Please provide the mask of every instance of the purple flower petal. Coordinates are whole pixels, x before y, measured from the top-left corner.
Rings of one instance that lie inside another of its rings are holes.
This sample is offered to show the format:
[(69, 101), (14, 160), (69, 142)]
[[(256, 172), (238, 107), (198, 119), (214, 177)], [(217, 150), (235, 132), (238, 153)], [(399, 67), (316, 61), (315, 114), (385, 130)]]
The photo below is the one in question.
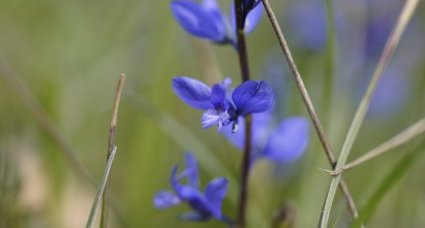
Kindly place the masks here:
[(179, 183), (179, 181), (180, 177), (177, 177), (177, 174), (178, 166), (175, 166), (172, 171), (171, 180), (171, 184), (173, 188), (179, 199), (183, 201), (187, 201), (191, 206), (194, 209), (203, 213), (209, 213), (209, 207), (207, 202), (202, 192), (199, 191), (198, 188), (194, 187), (190, 185), (183, 185)]
[(224, 109), (227, 107), (223, 107), (225, 102), (228, 88), (232, 82), (232, 80), (231, 79), (227, 77), (220, 83), (215, 84), (212, 86), (211, 97), (211, 101), (216, 109)]
[(297, 41), (302, 47), (317, 50), (323, 47), (326, 43), (326, 18), (325, 9), (322, 2), (318, 1), (312, 1), (304, 3), (296, 4), (295, 6), (290, 8), (287, 19), (289, 25), (293, 26), (295, 37), (296, 35)]
[(245, 6), (253, 5), (252, 6), (252, 8), (256, 7), (261, 1), (262, 0), (244, 0), (242, 1)]
[(180, 203), (181, 201), (176, 195), (168, 191), (160, 191), (159, 194), (158, 192), (154, 198), (154, 204), (156, 208), (161, 209), (165, 209), (171, 207)]
[[(264, 7), (261, 5), (257, 7), (258, 3), (262, 1), (257, 1), (259, 2), (254, 3), (254, 8), (248, 12), (244, 25), (244, 31), (246, 34), (250, 34), (255, 28), (258, 24), (261, 19)], [(232, 31), (236, 31), (236, 18), (235, 13), (236, 15), (234, 4), (232, 4), (230, 19), (230, 25), (232, 29)]]
[(211, 127), (215, 125), (218, 125), (219, 132), (221, 130), (222, 126), (223, 126), (227, 125), (230, 121), (230, 117), (228, 113), (225, 111), (221, 112), (214, 109), (209, 109), (202, 115), (201, 122), (203, 128), (205, 129)]
[(203, 3), (204, 8), (208, 10), (209, 11), (220, 11), (219, 6), (216, 0), (204, 0)]
[(270, 136), (263, 155), (266, 158), (276, 162), (282, 162), (284, 163), (291, 162), (299, 158), (307, 148), (309, 140), (309, 123), (305, 118), (301, 117), (293, 117), (287, 119), (283, 121), (275, 131)]
[(379, 57), (384, 46), (385, 42), (391, 31), (395, 22), (395, 15), (386, 15), (379, 17), (375, 18), (368, 23), (366, 29), (366, 44), (365, 51), (368, 58), (374, 59)]
[(172, 187), (174, 191), (177, 195), (178, 197), (182, 199), (182, 195), (181, 197), (180, 193), (183, 186), (179, 183), (179, 177), (178, 179), (177, 174), (178, 166), (177, 165), (173, 167), (170, 178), (170, 182)]
[(181, 199), (188, 202), (192, 208), (201, 214), (211, 214), (210, 206), (203, 193), (197, 189), (189, 186), (184, 185), (179, 189), (179, 193), (178, 193), (181, 197)]
[[(163, 191), (160, 192), (155, 196), (154, 201), (155, 206), (160, 209), (164, 209), (182, 202), (184, 201), (188, 203), (193, 210), (193, 211), (185, 214), (181, 216), (182, 219), (200, 221), (209, 219), (213, 217), (223, 221), (221, 211), (221, 204), (227, 192), (227, 180), (223, 178), (218, 178), (211, 181), (206, 188), (205, 192), (200, 191), (199, 186), (198, 171), (196, 159), (191, 153), (187, 153), (185, 156), (186, 169), (179, 175), (177, 175), (178, 166), (177, 165), (173, 168), (170, 179), (171, 185), (176, 195), (169, 192)], [(188, 178), (188, 184), (181, 184), (179, 180), (183, 178)]]
[(172, 86), (174, 91), (179, 98), (194, 108), (199, 109), (205, 110), (213, 107), (210, 101), (211, 89), (204, 83), (194, 79), (187, 77), (175, 77), (172, 81)]
[(219, 111), (224, 111), (228, 109), (230, 104), (230, 103), (227, 99), (227, 92), (228, 88), (232, 82), (230, 78), (226, 78), (220, 83), (214, 84), (211, 90), (211, 102), (216, 110)]
[(216, 109), (220, 109), (224, 110), (225, 109), (226, 91), (226, 90), (222, 88), (219, 84), (214, 84), (216, 85), (213, 85), (211, 93), (211, 102), (215, 108)]
[[(256, 150), (262, 150), (266, 143), (271, 130), (271, 124), (272, 116), (271, 112), (265, 112), (263, 113), (253, 114), (252, 117), (252, 147)], [(238, 124), (238, 129), (236, 132), (232, 132), (232, 126), (230, 125), (223, 127), (222, 133), (232, 145), (241, 150), (243, 150), (245, 137), (245, 123), (244, 118), (240, 117), (237, 122)]]
[(186, 153), (185, 156), (185, 171), (189, 183), (192, 187), (199, 188), (199, 173), (196, 159), (192, 153)]
[[(376, 91), (372, 99), (368, 113), (372, 117), (378, 118), (389, 117), (398, 113), (405, 108), (408, 103), (409, 93), (411, 87), (410, 83), (409, 78), (406, 77), (407, 71), (401, 68), (397, 68), (393, 65), (384, 73), (383, 78), (379, 83), (376, 89)], [(365, 82), (363, 87), (366, 88)]]
[(228, 180), (224, 178), (216, 178), (209, 183), (205, 190), (205, 195), (208, 202), (210, 206), (211, 212), (215, 218), (216, 218), (220, 220), (222, 216), (221, 209), (222, 202), (227, 192), (228, 182)]
[(261, 19), (264, 9), (263, 5), (259, 5), (251, 10), (248, 14), (246, 19), (245, 22), (244, 32), (247, 34), (250, 34), (256, 27)]
[(232, 94), (232, 98), (235, 105), (238, 113), (243, 116), (253, 113), (257, 113), (264, 112), (272, 108), (274, 102), (274, 98), (273, 94), (272, 89), (265, 81), (257, 81), (249, 80), (238, 86)]
[(238, 126), (238, 129), (235, 133), (232, 128), (233, 128), (232, 124), (226, 125), (228, 126), (224, 126), (220, 132), (220, 133), (224, 135), (231, 144), (237, 148), (242, 151), (244, 146), (245, 130), (245, 126), (244, 119), (241, 117), (240, 117), (237, 122)]
[(176, 0), (171, 3), (171, 8), (174, 16), (181, 26), (189, 33), (195, 36), (217, 42), (221, 42), (225, 40), (226, 36), (226, 32), (224, 24), (221, 16), (217, 14), (217, 11), (213, 10), (211, 12), (210, 3), (209, 1), (206, 8), (201, 5), (191, 1), (185, 0)]

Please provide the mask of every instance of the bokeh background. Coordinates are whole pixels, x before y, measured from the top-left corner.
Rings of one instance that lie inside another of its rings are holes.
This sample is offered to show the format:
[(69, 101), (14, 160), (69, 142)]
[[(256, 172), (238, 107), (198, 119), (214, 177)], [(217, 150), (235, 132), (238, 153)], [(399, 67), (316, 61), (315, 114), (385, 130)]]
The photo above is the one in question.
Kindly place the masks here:
[[(191, 151), (199, 158), (203, 185), (216, 176), (225, 176), (230, 179), (230, 189), (223, 206), (224, 213), (234, 217), (241, 153), (213, 129), (203, 130), (200, 125), (200, 112), (187, 106), (174, 95), (171, 89), (171, 77), (184, 74), (213, 84), (225, 76), (231, 76), (235, 84), (239, 82), (238, 58), (232, 47), (215, 45), (188, 36), (172, 18), (168, 1), (130, 0), (119, 1), (103, 0), (82, 1), (44, 0), (31, 1), (15, 0), (0, 0), (0, 227), (82, 227), (86, 222), (106, 160), (109, 125), (115, 87), (120, 73), (125, 72), (127, 77), (118, 118), (117, 143), (118, 149), (111, 177), (111, 193), (116, 213), (111, 212), (111, 227), (225, 227), (220, 222), (194, 223), (177, 220), (177, 215), (189, 209), (183, 205), (163, 212), (153, 208), (152, 198), (158, 190), (169, 189), (169, 175), (173, 165), (182, 162), (182, 152)], [(324, 1), (314, 0), (271, 1), (278, 16), (321, 119), (336, 151), (340, 148), (358, 102), (370, 78), (386, 39), (403, 5), (403, 0)], [(358, 206), (370, 210), (369, 227), (422, 227), (425, 223), (425, 182), (423, 178), (425, 159), (419, 138), (345, 174), (346, 179)], [(355, 158), (399, 132), (423, 116), (425, 112), (424, 24), (425, 8), (421, 2), (382, 81), (350, 158)], [(268, 227), (276, 209), (287, 201), (296, 208), (296, 227), (316, 227), (330, 178), (318, 168), (330, 168), (315, 134), (311, 130), (311, 144), (301, 159), (291, 164), (275, 164), (262, 161), (252, 169), (249, 215), (250, 227)], [(277, 97), (276, 115), (279, 120), (292, 115), (307, 115), (267, 18), (263, 18), (257, 29), (248, 38), (250, 62), (254, 78), (271, 81)], [(350, 218), (341, 195), (337, 195), (332, 217), (332, 226), (345, 227)], [(219, 1), (223, 10), (229, 12), (231, 1)], [(81, 163), (82, 169), (67, 155), (71, 153)], [(333, 7), (333, 21), (329, 13), (329, 2)], [(87, 179), (84, 169), (92, 177)]]

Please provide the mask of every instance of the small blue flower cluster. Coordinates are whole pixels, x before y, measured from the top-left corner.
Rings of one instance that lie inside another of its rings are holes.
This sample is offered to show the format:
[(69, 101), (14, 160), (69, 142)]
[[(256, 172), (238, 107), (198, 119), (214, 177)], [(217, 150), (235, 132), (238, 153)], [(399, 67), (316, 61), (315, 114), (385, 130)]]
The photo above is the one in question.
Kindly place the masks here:
[[(302, 117), (292, 117), (285, 120), (275, 129), (270, 128), (271, 118), (271, 110), (274, 105), (275, 99), (272, 88), (263, 80), (248, 80), (232, 89), (231, 85), (232, 79), (226, 78), (221, 82), (210, 86), (198, 80), (184, 76), (180, 76), (172, 78), (172, 89), (180, 99), (193, 108), (205, 111), (201, 118), (202, 128), (209, 128), (216, 125), (219, 132), (238, 148), (242, 149), (245, 141), (245, 123), (244, 118), (249, 115), (253, 115), (252, 152), (251, 165), (260, 158), (265, 158), (277, 163), (292, 162), (301, 156), (308, 146), (309, 138), (309, 130), (308, 121)], [(214, 179), (209, 183), (204, 191), (200, 190), (198, 169), (196, 158), (190, 153), (186, 153), (185, 158), (186, 168), (179, 174), (177, 174), (177, 166), (173, 167), (170, 182), (174, 192), (162, 191), (157, 194), (154, 199), (154, 205), (161, 210), (185, 202), (192, 208), (191, 212), (182, 215), (181, 219), (196, 221), (205, 221), (213, 218), (231, 225), (232, 221), (222, 214), (221, 209), (222, 202), (227, 192), (228, 180), (222, 177)], [(202, 4), (197, 3), (190, 0), (174, 0), (171, 4), (172, 13), (179, 24), (190, 34), (200, 38), (206, 39), (218, 44), (230, 44), (237, 49), (235, 10), (232, 6), (230, 21), (226, 18), (215, 0), (203, 0)], [(242, 0), (241, 5), (243, 31), (247, 34), (253, 31), (261, 16), (263, 8), (259, 0)], [(186, 178), (186, 185), (180, 182)]]
[[(194, 36), (204, 39), (206, 39), (219, 44), (231, 44), (235, 47), (237, 47), (236, 34), (235, 6), (232, 6), (230, 18), (227, 18), (220, 8), (215, 0), (204, 0), (202, 4), (200, 4), (190, 0), (174, 0), (171, 4), (172, 13), (179, 24), (189, 33)], [(242, 5), (244, 17), (244, 30), (247, 34), (252, 32), (260, 20), (263, 10), (262, 6), (255, 7), (261, 2), (258, 0), (244, 0)]]
[(181, 99), (194, 108), (204, 110), (206, 110), (202, 117), (202, 127), (207, 128), (217, 124), (220, 131), (223, 126), (232, 125), (233, 131), (236, 131), (237, 121), (239, 116), (245, 116), (250, 114), (263, 112), (269, 110), (273, 106), (274, 100), (272, 89), (263, 81), (256, 81), (250, 80), (245, 82), (240, 85), (232, 92), (231, 99), (227, 98), (227, 90), (231, 83), (231, 79), (227, 78), (222, 82), (211, 87), (195, 79), (184, 77), (177, 77), (173, 79), (173, 88), (175, 92)]
[[(171, 185), (174, 191), (174, 193), (167, 191), (161, 191), (155, 196), (154, 201), (155, 206), (160, 209), (165, 209), (179, 204), (185, 201), (194, 209), (192, 211), (182, 215), (181, 218), (185, 220), (204, 221), (213, 218), (226, 222), (227, 218), (221, 214), (221, 204), (227, 192), (228, 181), (222, 177), (214, 179), (208, 184), (204, 192), (199, 189), (199, 173), (196, 160), (192, 153), (187, 153), (185, 156), (185, 169), (177, 176), (178, 165), (173, 168), (170, 180)], [(181, 184), (180, 180), (187, 178), (187, 184)]]
[[(275, 129), (272, 125), (273, 117), (272, 112), (265, 112), (253, 115), (252, 137), (252, 150), (251, 165), (260, 158), (264, 158), (270, 161), (279, 164), (286, 163), (290, 163), (300, 158), (308, 146), (309, 140), (309, 123), (306, 118), (299, 116), (295, 116), (289, 117), (279, 123)], [(228, 140), (232, 144), (239, 149), (242, 150), (244, 145), (245, 137), (244, 133), (245, 129), (244, 121), (240, 121), (239, 131), (233, 133), (230, 128), (224, 128), (221, 132)]]

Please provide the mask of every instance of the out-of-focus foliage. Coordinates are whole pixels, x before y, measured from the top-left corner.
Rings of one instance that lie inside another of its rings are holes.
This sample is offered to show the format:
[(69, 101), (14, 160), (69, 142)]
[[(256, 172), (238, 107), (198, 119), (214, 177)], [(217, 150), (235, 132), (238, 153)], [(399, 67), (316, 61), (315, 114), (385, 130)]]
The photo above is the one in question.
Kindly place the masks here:
[[(178, 215), (189, 209), (183, 205), (162, 212), (154, 208), (153, 198), (158, 190), (168, 188), (171, 169), (176, 163), (180, 163), (183, 152), (192, 151), (199, 160), (201, 186), (206, 186), (206, 181), (218, 176), (229, 178), (228, 194), (223, 203), (223, 213), (234, 218), (235, 213), (241, 153), (213, 129), (203, 130), (200, 124), (200, 112), (189, 108), (172, 93), (171, 80), (173, 76), (191, 76), (212, 84), (230, 75), (237, 85), (239, 81), (238, 58), (232, 47), (218, 46), (189, 37), (172, 17), (169, 1), (142, 0), (106, 1), (0, 0), (0, 227), (80, 227), (85, 224), (96, 189), (74, 171), (68, 160), (62, 156), (61, 148), (40, 122), (40, 116), (34, 113), (22, 99), (23, 88), (17, 89), (5, 79), (5, 66), (12, 68), (29, 88), (57, 130), (98, 182), (106, 160), (108, 132), (115, 86), (121, 72), (128, 74), (118, 118), (117, 141), (118, 148), (111, 177), (112, 199), (128, 227), (225, 227), (220, 222), (194, 223), (177, 220)], [(272, 1), (301, 72), (335, 150), (340, 148), (358, 101), (366, 85), (388, 34), (404, 1), (398, 0), (334, 1), (336, 36), (334, 44), (328, 44), (325, 5), (321, 0), (286, 1)], [(421, 3), (381, 83), (389, 86), (380, 88), (350, 159), (358, 156), (394, 135), (425, 114), (424, 45), (424, 7)], [(262, 160), (254, 166), (251, 175), (248, 221), (251, 227), (267, 227), (277, 207), (289, 200), (297, 207), (296, 224), (300, 227), (315, 227), (330, 179), (318, 168), (330, 168), (313, 131), (310, 145), (304, 156), (295, 163), (278, 166)], [(307, 115), (267, 19), (263, 19), (247, 40), (253, 79), (267, 80), (273, 87), (276, 97), (275, 112), (279, 121), (293, 115)], [(410, 160), (406, 173), (382, 198), (369, 222), (369, 227), (419, 227), (425, 223), (425, 182), (422, 177), (425, 157), (417, 155), (417, 159)], [(398, 162), (411, 152), (411, 146), (407, 145), (344, 174), (357, 204), (362, 208)], [(326, 73), (327, 45), (335, 45), (334, 83), (329, 86)], [(339, 195), (332, 219), (338, 227), (351, 219)], [(112, 227), (126, 227), (112, 212)], [(326, 88), (333, 90), (332, 99), (326, 99)], [(218, 1), (226, 10), (229, 1)]]

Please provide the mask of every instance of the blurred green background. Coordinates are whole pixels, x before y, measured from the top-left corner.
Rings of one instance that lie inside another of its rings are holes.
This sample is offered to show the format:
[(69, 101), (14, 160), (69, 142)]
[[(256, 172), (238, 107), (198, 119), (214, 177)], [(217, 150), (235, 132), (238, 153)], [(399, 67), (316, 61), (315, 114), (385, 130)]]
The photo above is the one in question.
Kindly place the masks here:
[[(158, 190), (170, 188), (168, 181), (172, 165), (181, 163), (183, 151), (192, 151), (200, 161), (203, 186), (213, 177), (226, 176), (232, 181), (222, 210), (231, 217), (235, 215), (239, 166), (241, 154), (213, 129), (203, 130), (200, 126), (200, 113), (188, 107), (175, 96), (171, 89), (171, 77), (178, 75), (187, 75), (212, 83), (224, 76), (233, 76), (234, 85), (240, 80), (237, 56), (231, 47), (215, 46), (188, 36), (172, 18), (168, 1), (128, 0), (121, 1), (101, 0), (84, 1), (42, 0), (33, 1), (11, 0), (0, 0), (0, 113), (0, 227), (81, 227), (85, 224), (96, 190), (84, 176), (78, 173), (63, 152), (64, 148), (71, 151), (94, 178), (94, 184), (99, 183), (106, 160), (109, 125), (115, 87), (120, 73), (125, 71), (127, 78), (118, 118), (117, 143), (118, 149), (111, 177), (111, 193), (118, 216), (111, 211), (111, 227), (225, 227), (218, 222), (200, 223), (182, 222), (176, 217), (189, 209), (184, 205), (161, 212), (153, 207), (152, 198)], [(425, 163), (419, 142), (420, 138), (350, 172), (345, 176), (357, 204), (360, 208), (375, 199), (378, 203), (368, 227), (422, 227), (425, 223), (425, 182), (422, 176)], [(309, 148), (301, 160), (293, 164), (278, 166), (262, 161), (252, 169), (249, 219), (250, 227), (268, 227), (276, 208), (288, 201), (296, 207), (296, 227), (316, 227), (330, 178), (318, 168), (330, 168), (313, 130)], [(283, 27), (309, 91), (336, 151), (340, 148), (357, 104), (343, 84), (338, 83), (341, 73), (350, 70), (350, 64), (343, 66), (339, 58), (349, 40), (350, 34), (341, 35), (321, 48), (312, 50), (298, 44), (297, 29), (291, 21), (284, 19), (298, 1), (272, 1)], [(388, 115), (369, 115), (349, 159), (357, 157), (405, 128), (424, 115), (425, 92), (423, 57), (423, 36), (414, 31), (423, 31), (424, 7), (421, 3), (414, 21), (416, 26), (411, 28), (403, 39), (399, 50), (411, 50), (418, 55), (417, 60), (412, 60), (404, 79), (409, 81), (406, 100)], [(283, 95), (277, 99), (280, 120), (289, 115), (307, 115), (279, 50), (271, 27), (264, 16), (258, 28), (248, 39), (251, 67), (255, 79), (267, 78), (274, 74), (280, 77), (276, 92)], [(337, 19), (348, 32), (364, 21), (369, 9), (366, 0), (354, 7), (344, 0), (335, 7)], [(332, 215), (333, 227), (343, 227), (351, 219), (339, 194)], [(373, 195), (387, 177), (392, 186), (377, 195), (383, 196), (382, 202)], [(394, 62), (406, 58), (402, 51), (397, 51)], [(229, 1), (220, 1), (222, 8), (228, 9)], [(398, 11), (403, 1), (392, 1)], [(328, 73), (335, 72), (332, 86)], [(409, 153), (414, 155), (411, 160), (403, 160)], [(397, 181), (397, 170), (401, 171), (401, 179)], [(331, 46), (338, 48), (332, 56)], [(275, 72), (270, 64), (278, 65)], [(344, 20), (338, 19), (338, 15), (344, 15)], [(387, 91), (395, 95), (399, 91)], [(407, 44), (414, 45), (412, 50)]]

